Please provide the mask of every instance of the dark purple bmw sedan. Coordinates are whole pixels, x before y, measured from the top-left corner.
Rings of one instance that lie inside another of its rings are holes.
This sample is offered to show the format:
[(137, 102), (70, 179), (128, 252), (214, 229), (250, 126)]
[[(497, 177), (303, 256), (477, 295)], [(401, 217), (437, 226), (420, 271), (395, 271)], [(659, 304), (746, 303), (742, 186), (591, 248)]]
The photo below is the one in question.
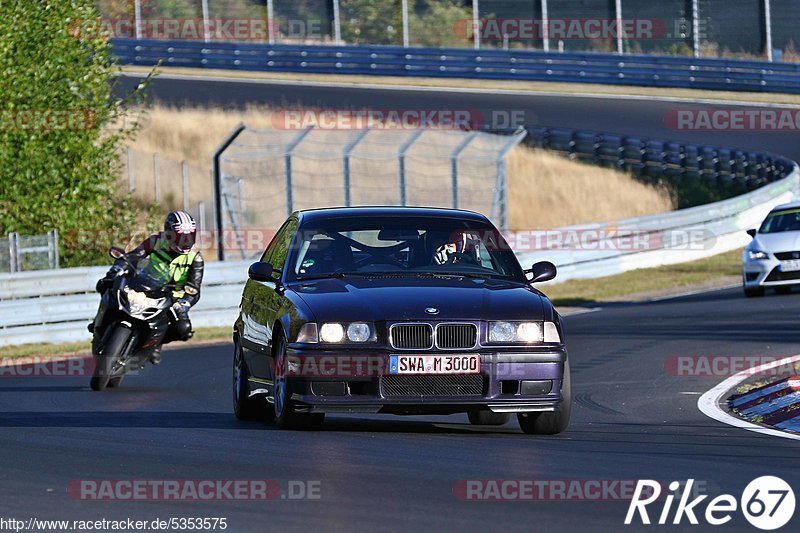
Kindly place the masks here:
[(467, 412), (471, 424), (502, 425), (515, 413), (525, 434), (555, 434), (567, 429), (571, 408), (570, 374), (561, 318), (548, 299), (530, 284), (555, 278), (556, 267), (548, 262), (535, 263), (529, 271), (522, 268), (500, 233), (485, 216), (471, 212), (436, 208), (363, 207), (309, 210), (294, 213), (279, 230), (259, 261), (251, 266), (241, 302), (241, 313), (234, 325), (233, 394), (235, 415), (240, 419), (270, 419), (282, 428), (317, 428), (324, 422), (325, 413), (444, 414)]

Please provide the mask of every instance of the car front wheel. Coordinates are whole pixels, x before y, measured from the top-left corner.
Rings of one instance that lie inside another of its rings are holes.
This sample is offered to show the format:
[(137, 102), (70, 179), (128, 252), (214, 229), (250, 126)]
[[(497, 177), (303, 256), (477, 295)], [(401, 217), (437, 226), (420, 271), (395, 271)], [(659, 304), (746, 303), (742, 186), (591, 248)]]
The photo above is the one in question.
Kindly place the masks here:
[(746, 297), (750, 298), (751, 297), (759, 297), (764, 296), (764, 292), (765, 292), (763, 288), (753, 288), (745, 287), (744, 289), (744, 293)]
[(292, 429), (315, 430), (320, 428), (324, 422), (324, 413), (299, 413), (295, 411), (295, 406), (287, 391), (286, 372), (286, 343), (283, 335), (277, 334), (275, 338), (274, 369), (274, 396), (273, 406), (275, 423), (281, 429)]

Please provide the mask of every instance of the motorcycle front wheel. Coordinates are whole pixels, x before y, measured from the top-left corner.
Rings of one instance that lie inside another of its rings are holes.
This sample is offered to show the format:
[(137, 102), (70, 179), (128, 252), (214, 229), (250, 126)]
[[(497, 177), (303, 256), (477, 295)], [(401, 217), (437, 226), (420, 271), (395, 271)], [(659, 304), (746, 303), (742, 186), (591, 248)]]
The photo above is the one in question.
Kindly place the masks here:
[(91, 388), (96, 391), (101, 391), (109, 387), (111, 381), (114, 381), (112, 387), (117, 386), (121, 380), (121, 376), (117, 377), (112, 377), (112, 371), (116, 362), (121, 357), (131, 335), (131, 331), (124, 327), (117, 327), (111, 334), (108, 341), (100, 354), (96, 356), (96, 363), (90, 383)]

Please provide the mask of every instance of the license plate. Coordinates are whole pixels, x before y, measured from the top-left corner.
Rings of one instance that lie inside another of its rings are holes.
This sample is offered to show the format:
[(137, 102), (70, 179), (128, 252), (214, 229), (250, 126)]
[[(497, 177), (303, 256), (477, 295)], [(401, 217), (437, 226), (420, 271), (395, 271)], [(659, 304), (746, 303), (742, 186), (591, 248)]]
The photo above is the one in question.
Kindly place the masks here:
[(782, 261), (780, 265), (781, 265), (781, 271), (784, 272), (800, 271), (800, 260), (789, 260), (787, 261)]
[(389, 374), (476, 374), (480, 372), (480, 355), (471, 355), (390, 355)]

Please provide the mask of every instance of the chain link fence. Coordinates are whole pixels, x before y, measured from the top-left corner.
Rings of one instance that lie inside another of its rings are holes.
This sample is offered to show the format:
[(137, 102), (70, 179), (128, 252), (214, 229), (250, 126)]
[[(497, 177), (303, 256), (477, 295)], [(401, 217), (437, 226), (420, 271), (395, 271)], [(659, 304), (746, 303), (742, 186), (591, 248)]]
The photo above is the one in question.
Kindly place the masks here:
[(105, 28), (113, 37), (130, 38), (253, 41), (286, 44), (387, 44), (399, 45), (492, 48), (525, 48), (558, 51), (588, 51), (751, 58), (791, 61), (800, 61), (796, 48), (800, 37), (800, 11), (797, 0), (677, 0), (431, 0), (133, 0), (127, 3), (116, 0), (98, 0)]
[(12, 273), (25, 271), (51, 269), (58, 269), (60, 261), (58, 247), (59, 238), (57, 230), (52, 230), (46, 234), (40, 235), (20, 235), (14, 232), (9, 233), (7, 238), (0, 238), (0, 272), (8, 272)]
[(462, 208), (484, 213), (502, 227), (507, 225), (508, 215), (505, 158), (509, 151), (524, 139), (525, 130), (506, 136), (487, 133), (425, 129), (405, 130), (325, 130), (310, 127), (299, 131), (242, 128), (235, 131), (229, 144), (218, 154), (219, 184), (218, 196), (222, 214), (217, 230), (226, 237), (230, 250), (225, 259), (246, 259), (262, 253), (264, 242), (252, 245), (249, 233), (261, 236), (278, 228), (287, 216), (295, 210), (339, 206), (382, 205), (400, 205)]

